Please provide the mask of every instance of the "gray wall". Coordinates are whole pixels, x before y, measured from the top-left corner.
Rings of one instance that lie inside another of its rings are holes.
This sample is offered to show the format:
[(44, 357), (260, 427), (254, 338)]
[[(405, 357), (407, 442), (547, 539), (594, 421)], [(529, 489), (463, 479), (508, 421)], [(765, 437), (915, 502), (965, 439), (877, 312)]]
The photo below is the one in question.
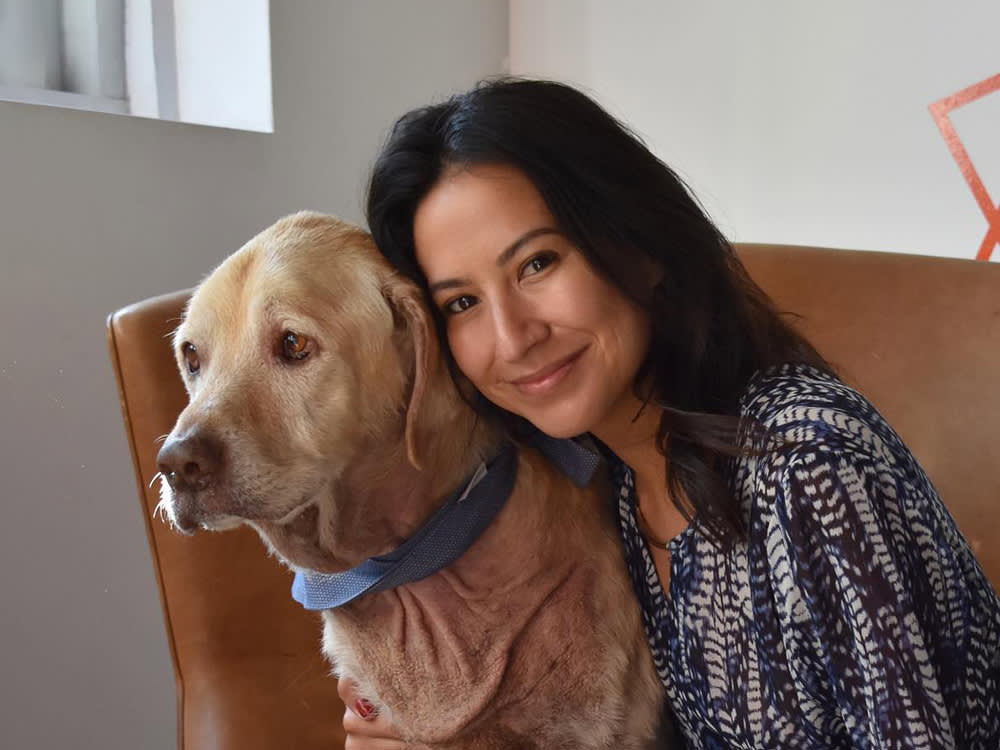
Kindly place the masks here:
[(407, 109), (499, 72), (508, 49), (506, 0), (343, 1), (297, 0), (271, 3), (275, 134), (267, 135), (0, 102), (0, 513), (0, 745), (12, 748), (175, 748), (175, 705), (171, 666), (104, 337), (105, 314), (129, 302), (193, 284), (231, 251), (282, 214), (311, 207), (361, 222), (361, 198), (367, 170), (391, 120)]

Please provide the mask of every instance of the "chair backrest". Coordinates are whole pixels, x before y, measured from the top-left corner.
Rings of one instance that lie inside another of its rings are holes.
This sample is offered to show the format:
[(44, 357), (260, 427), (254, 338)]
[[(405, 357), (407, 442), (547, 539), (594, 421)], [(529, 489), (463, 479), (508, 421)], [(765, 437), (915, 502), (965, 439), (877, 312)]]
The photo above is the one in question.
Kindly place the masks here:
[(181, 536), (153, 514), (159, 500), (157, 488), (149, 485), (156, 472), (157, 439), (168, 433), (187, 400), (172, 354), (169, 333), (176, 327), (190, 292), (180, 292), (139, 302), (108, 317), (109, 348), (119, 386), (121, 405), (161, 598), (178, 691), (178, 740), (182, 750), (271, 750), (278, 748), (325, 750), (344, 746), (343, 705), (337, 696), (336, 684), (320, 652), (321, 623), (315, 613), (306, 612), (290, 598), (291, 574), (269, 556), (256, 534), (247, 528), (221, 533), (201, 533), (192, 537)]
[[(189, 293), (181, 292), (137, 303), (109, 317), (109, 340), (171, 647), (178, 690), (180, 747), (192, 750), (203, 748), (330, 748), (342, 746), (342, 707), (319, 651), (320, 623), (289, 598), (290, 577), (249, 530), (182, 537), (152, 516), (159, 496), (149, 484), (156, 470), (157, 437), (167, 434), (186, 401), (167, 336), (177, 323)], [(976, 552), (995, 589), (1000, 587), (1000, 327), (1000, 267), (986, 263), (908, 255), (747, 244), (739, 250), (751, 274), (784, 310), (800, 315), (796, 322), (847, 381), (867, 395), (890, 421), (920, 460)]]

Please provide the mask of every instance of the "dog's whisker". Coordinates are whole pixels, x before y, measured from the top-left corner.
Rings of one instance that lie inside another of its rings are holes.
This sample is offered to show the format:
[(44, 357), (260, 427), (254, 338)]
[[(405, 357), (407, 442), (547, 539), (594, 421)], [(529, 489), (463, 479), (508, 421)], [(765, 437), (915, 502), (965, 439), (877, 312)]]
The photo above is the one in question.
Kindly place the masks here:
[[(163, 335), (163, 339), (168, 339), (176, 337), (178, 328), (175, 328)], [(182, 322), (182, 318), (173, 318), (165, 322), (170, 323), (178, 323), (178, 324)]]
[(166, 504), (164, 499), (161, 499), (157, 504), (153, 510), (151, 516), (153, 519), (157, 519), (165, 523), (171, 523), (169, 514), (167, 510)]
[(153, 440), (154, 444), (158, 444), (161, 443), (166, 440), (170, 433), (166, 433), (159, 436)]
[(286, 691), (293, 688), (305, 678), (308, 676), (312, 668), (311, 666), (301, 670), (295, 675), (291, 679), (287, 680), (284, 687)]
[(159, 480), (163, 479), (164, 474), (160, 471), (156, 471), (146, 488), (152, 488), (153, 484)]

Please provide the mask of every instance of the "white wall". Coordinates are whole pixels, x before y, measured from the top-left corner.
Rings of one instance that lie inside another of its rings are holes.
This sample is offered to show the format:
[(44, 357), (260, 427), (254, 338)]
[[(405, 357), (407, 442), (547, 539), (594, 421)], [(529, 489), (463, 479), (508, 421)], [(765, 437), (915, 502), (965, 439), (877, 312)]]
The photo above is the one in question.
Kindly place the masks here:
[(405, 110), (498, 72), (507, 50), (507, 4), (502, 0), (421, 0), (418, 14), (406, 0), (273, 2), (271, 12), (275, 133), (268, 135), (0, 101), (0, 459), (0, 745), (11, 748), (162, 749), (176, 747), (173, 676), (113, 378), (106, 353), (104, 322), (107, 313), (139, 298), (192, 285), (234, 249), (281, 215), (303, 207), (326, 210), (359, 222), (367, 170), (390, 123)]
[[(646, 0), (510, 0), (510, 65), (512, 72), (559, 78), (581, 85), (642, 134), (656, 153), (683, 174), (730, 237), (739, 241), (778, 242), (975, 257), (988, 226), (927, 109), (932, 102), (1000, 72), (997, 39), (1000, 5), (994, 0), (943, 3), (932, 0), (846, 0), (835, 4), (789, 0), (674, 2)], [(953, 119), (996, 205), (1000, 197), (1000, 92), (956, 112)]]

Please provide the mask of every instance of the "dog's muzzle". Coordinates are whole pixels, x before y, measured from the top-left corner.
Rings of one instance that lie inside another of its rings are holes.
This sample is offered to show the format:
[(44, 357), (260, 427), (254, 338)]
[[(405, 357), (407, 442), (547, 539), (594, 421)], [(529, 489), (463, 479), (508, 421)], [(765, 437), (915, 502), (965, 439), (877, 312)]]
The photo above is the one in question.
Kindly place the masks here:
[(157, 456), (158, 469), (170, 488), (172, 497), (172, 515), (179, 529), (189, 533), (197, 529), (213, 511), (223, 510), (206, 507), (207, 502), (215, 493), (224, 469), (225, 455), (221, 442), (215, 438), (198, 430), (192, 430), (183, 435), (170, 435)]

